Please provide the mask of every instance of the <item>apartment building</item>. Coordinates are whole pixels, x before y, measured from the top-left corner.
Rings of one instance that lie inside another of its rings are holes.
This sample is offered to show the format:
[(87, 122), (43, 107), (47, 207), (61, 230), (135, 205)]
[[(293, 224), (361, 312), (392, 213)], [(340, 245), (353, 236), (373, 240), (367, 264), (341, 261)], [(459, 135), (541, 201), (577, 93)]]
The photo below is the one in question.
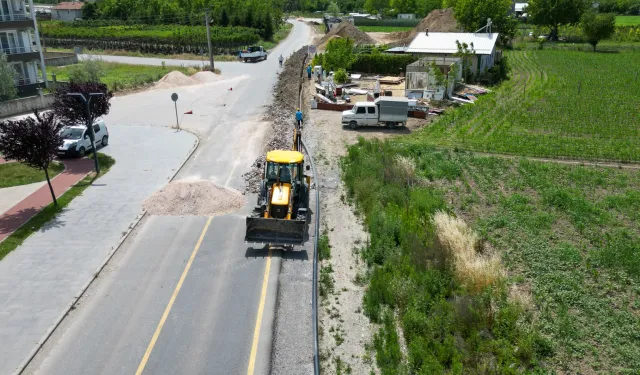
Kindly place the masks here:
[[(25, 0), (0, 0), (0, 52), (7, 56), (7, 60), (17, 72), (15, 82), (20, 96), (36, 95), (38, 87), (45, 87), (45, 83), (42, 78), (44, 74), (44, 61), (37, 32), (37, 25), (34, 21), (34, 12), (28, 12)], [(33, 10), (33, 2), (29, 0), (28, 6)]]

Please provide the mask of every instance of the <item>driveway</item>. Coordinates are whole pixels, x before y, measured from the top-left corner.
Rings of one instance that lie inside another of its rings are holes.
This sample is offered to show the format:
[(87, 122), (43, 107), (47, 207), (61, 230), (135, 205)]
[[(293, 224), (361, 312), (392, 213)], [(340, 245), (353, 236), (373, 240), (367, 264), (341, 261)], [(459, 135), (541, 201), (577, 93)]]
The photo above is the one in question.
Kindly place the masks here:
[[(172, 217), (148, 216), (143, 219), (84, 297), (29, 366), (26, 373), (53, 374), (121, 373), (170, 374), (266, 374), (269, 370), (277, 284), (281, 258), (294, 259), (312, 259), (312, 247), (285, 253), (253, 248), (244, 243), (245, 217), (252, 208), (256, 196), (247, 196), (246, 206), (237, 212), (217, 217)], [(231, 63), (237, 70), (231, 72), (222, 67), (223, 81), (203, 85), (151, 91), (115, 98), (106, 123), (127, 126), (145, 125), (149, 129), (175, 125), (175, 109), (169, 95), (178, 93), (178, 116), (182, 127), (198, 134), (201, 144), (178, 174), (177, 179), (205, 178), (225, 187), (241, 190), (244, 185), (243, 175), (263, 150), (265, 137), (271, 129), (270, 124), (260, 120), (264, 105), (269, 103), (279, 68), (276, 58), (254, 64)], [(288, 56), (310, 41), (309, 27), (295, 20), (291, 35), (274, 50), (274, 54)], [(291, 319), (306, 319), (292, 315)]]
[(110, 125), (110, 145), (101, 151), (114, 157), (116, 163), (109, 172), (99, 179), (52, 221), (31, 236), (17, 249), (0, 261), (0, 343), (0, 374), (10, 374), (21, 364), (65, 310), (73, 298), (92, 277), (97, 269), (140, 213), (143, 200), (166, 183), (177, 171), (198, 139), (190, 133), (159, 127), (131, 127)]

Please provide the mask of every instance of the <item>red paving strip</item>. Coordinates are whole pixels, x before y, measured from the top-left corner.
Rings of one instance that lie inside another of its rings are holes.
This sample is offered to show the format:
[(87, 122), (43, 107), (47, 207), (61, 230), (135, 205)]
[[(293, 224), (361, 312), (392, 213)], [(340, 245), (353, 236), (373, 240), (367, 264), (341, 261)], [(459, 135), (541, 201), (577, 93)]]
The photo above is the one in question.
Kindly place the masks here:
[[(0, 241), (2, 241), (45, 207), (52, 202), (51, 195), (48, 184), (46, 184), (0, 216)], [(51, 181), (56, 197), (59, 197), (71, 187), (80, 181), (94, 169), (94, 163), (91, 159), (83, 158), (85, 159), (64, 160), (65, 170), (57, 176)]]

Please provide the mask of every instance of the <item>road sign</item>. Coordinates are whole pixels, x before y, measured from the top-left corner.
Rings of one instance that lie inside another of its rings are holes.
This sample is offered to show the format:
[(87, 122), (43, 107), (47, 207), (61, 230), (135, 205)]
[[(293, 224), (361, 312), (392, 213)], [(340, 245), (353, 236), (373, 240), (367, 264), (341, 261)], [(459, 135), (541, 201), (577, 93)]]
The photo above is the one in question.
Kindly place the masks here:
[(171, 98), (175, 103), (178, 99), (178, 95), (177, 93), (173, 93), (171, 96)]
[(316, 53), (316, 47), (312, 45), (309, 45), (308, 48), (308, 54), (313, 55)]

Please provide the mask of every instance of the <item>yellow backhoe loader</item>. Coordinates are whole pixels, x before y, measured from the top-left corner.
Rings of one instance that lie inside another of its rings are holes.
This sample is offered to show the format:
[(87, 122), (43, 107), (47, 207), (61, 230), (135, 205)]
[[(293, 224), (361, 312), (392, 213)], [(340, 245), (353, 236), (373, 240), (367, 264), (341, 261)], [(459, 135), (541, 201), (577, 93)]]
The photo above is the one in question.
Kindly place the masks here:
[(309, 170), (309, 166), (304, 166), (304, 156), (299, 150), (301, 146), (300, 130), (296, 128), (294, 134), (293, 150), (276, 150), (268, 152), (266, 156), (266, 164), (263, 170), (263, 177), (260, 183), (260, 190), (256, 207), (252, 216), (246, 218), (246, 228), (245, 241), (275, 245), (300, 245), (308, 241), (309, 207), (309, 194), (311, 179), (305, 172)]

